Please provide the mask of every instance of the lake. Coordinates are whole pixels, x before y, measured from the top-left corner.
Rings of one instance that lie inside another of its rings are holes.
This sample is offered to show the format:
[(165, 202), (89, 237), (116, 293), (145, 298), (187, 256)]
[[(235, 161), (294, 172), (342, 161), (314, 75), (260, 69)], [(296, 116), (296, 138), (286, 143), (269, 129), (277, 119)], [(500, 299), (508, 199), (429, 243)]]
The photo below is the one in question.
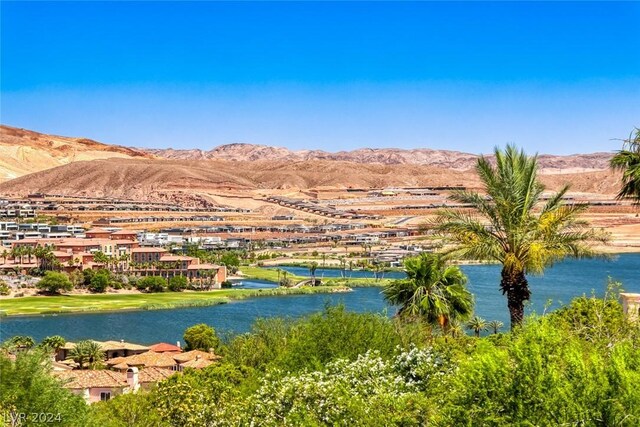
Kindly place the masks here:
[[(183, 330), (196, 323), (208, 323), (221, 333), (240, 333), (248, 331), (255, 319), (261, 317), (284, 316), (297, 317), (321, 310), (327, 304), (343, 303), (348, 310), (378, 312), (393, 316), (395, 309), (384, 302), (379, 288), (357, 288), (351, 293), (302, 295), (262, 297), (236, 301), (223, 305), (165, 310), (110, 313), (78, 314), (7, 318), (0, 319), (0, 341), (15, 335), (29, 335), (39, 340), (46, 336), (59, 334), (72, 341), (85, 338), (101, 340), (120, 340), (148, 344), (162, 341), (171, 343), (182, 340)], [(572, 298), (595, 291), (599, 295), (603, 294), (609, 277), (622, 282), (626, 291), (640, 293), (640, 254), (621, 254), (611, 261), (599, 260), (571, 260), (560, 263), (548, 269), (543, 277), (529, 277), (532, 294), (532, 300), (526, 311), (542, 313), (548, 300), (553, 301), (548, 310), (569, 302)], [(476, 314), (488, 320), (501, 320), (508, 326), (508, 315), (505, 298), (499, 290), (500, 265), (472, 265), (461, 267), (469, 278), (469, 288), (476, 298)], [(340, 276), (340, 270), (317, 269), (316, 277), (332, 277)], [(271, 282), (245, 280), (242, 287), (265, 287), (274, 286)], [(308, 269), (297, 267), (282, 267), (293, 273), (308, 275)], [(372, 278), (372, 272), (354, 272), (352, 278), (358, 274)], [(391, 276), (401, 277), (402, 273), (395, 272)]]

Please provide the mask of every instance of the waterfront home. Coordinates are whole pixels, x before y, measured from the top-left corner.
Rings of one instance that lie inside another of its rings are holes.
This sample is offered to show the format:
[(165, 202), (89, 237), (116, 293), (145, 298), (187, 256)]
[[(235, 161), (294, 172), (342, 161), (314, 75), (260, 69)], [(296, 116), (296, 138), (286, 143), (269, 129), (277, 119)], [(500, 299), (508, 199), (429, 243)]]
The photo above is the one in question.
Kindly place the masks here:
[(147, 351), (147, 352), (125, 357), (118, 357), (108, 360), (106, 363), (110, 368), (120, 370), (125, 370), (131, 367), (144, 368), (148, 368), (152, 367), (174, 369), (178, 364), (171, 353), (159, 353), (152, 351)]
[(52, 374), (62, 381), (64, 387), (79, 395), (83, 396), (87, 403), (92, 403), (109, 400), (118, 395), (126, 393), (135, 393), (142, 389), (148, 389), (153, 383), (166, 379), (177, 372), (168, 369), (154, 368), (149, 368), (139, 371), (136, 367), (132, 367), (123, 372), (108, 370), (84, 370), (62, 371), (54, 371)]
[[(147, 352), (149, 351), (149, 347), (127, 342), (122, 340), (120, 341), (106, 341), (102, 342), (98, 341), (93, 341), (100, 345), (101, 350), (105, 352), (105, 360), (109, 360), (118, 357), (125, 357)], [(72, 342), (66, 342), (65, 345), (58, 349), (55, 359), (57, 361), (63, 361), (68, 359), (70, 351), (77, 345)]]

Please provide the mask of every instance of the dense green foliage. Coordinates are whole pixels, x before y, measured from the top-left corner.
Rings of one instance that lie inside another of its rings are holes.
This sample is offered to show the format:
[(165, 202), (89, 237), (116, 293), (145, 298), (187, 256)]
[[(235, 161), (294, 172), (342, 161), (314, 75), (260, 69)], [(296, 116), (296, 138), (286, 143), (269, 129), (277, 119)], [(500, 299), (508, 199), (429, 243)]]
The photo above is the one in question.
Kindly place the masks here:
[(35, 285), (40, 289), (46, 292), (54, 294), (54, 293), (58, 293), (61, 291), (70, 291), (73, 289), (73, 285), (69, 278), (68, 274), (51, 271), (47, 271), (44, 277)]
[(91, 276), (88, 287), (90, 291), (94, 292), (99, 293), (105, 292), (110, 282), (109, 272), (105, 270), (102, 270), (97, 273)]
[(11, 419), (18, 420), (21, 414), (25, 414), (24, 422), (13, 424), (22, 426), (43, 425), (36, 416), (34, 420), (33, 414), (53, 414), (48, 419), (47, 425), (82, 426), (86, 424), (88, 408), (83, 399), (61, 387), (59, 381), (49, 374), (49, 359), (47, 354), (36, 351), (34, 352), (18, 352), (15, 362), (0, 354), (0, 377), (1, 381), (0, 394), (0, 414), (7, 425), (11, 425)]
[(610, 162), (612, 168), (622, 171), (622, 186), (618, 194), (618, 198), (630, 198), (635, 200), (635, 203), (640, 204), (640, 129), (636, 128), (629, 138), (623, 141), (623, 148), (614, 155)]
[(208, 351), (212, 349), (217, 350), (220, 344), (220, 340), (215, 331), (214, 328), (206, 324), (198, 324), (186, 329), (183, 337), (185, 342), (185, 348), (187, 351), (194, 350)]
[(167, 281), (168, 280), (158, 276), (149, 276), (140, 279), (136, 282), (136, 286), (138, 290), (150, 292), (162, 292), (166, 290), (168, 285)]
[[(388, 317), (379, 314), (347, 312), (343, 307), (328, 307), (322, 312), (298, 320), (273, 318), (257, 321), (251, 332), (230, 338), (217, 346), (223, 361), (202, 370), (189, 369), (162, 382), (147, 393), (124, 395), (93, 405), (88, 413), (81, 413), (87, 426), (232, 426), (241, 425), (384, 426), (452, 425), (526, 426), (530, 425), (637, 426), (640, 421), (640, 329), (637, 324), (628, 323), (617, 300), (617, 288), (612, 284), (603, 299), (585, 296), (548, 315), (528, 318), (517, 331), (480, 337), (433, 334), (427, 322)], [(206, 325), (196, 325), (185, 332), (185, 341), (209, 337), (216, 334)], [(500, 329), (500, 323), (489, 324), (481, 319), (473, 319), (466, 324), (473, 331)], [(37, 402), (40, 396), (32, 395), (31, 386), (26, 383), (24, 392)]]
[(173, 292), (179, 292), (184, 290), (188, 288), (189, 287), (189, 283), (187, 278), (183, 276), (175, 276), (171, 278), (170, 277), (169, 282), (168, 289)]

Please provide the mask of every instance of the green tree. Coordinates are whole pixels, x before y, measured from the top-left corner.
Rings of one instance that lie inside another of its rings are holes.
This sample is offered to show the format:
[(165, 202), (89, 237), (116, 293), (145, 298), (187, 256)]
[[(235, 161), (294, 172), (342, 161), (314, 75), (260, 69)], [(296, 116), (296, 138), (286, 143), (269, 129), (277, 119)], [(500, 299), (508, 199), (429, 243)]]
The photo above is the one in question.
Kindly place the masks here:
[(184, 333), (185, 348), (187, 351), (196, 350), (208, 351), (211, 349), (217, 350), (220, 345), (220, 340), (216, 333), (214, 328), (206, 324), (202, 323), (187, 328)]
[(35, 345), (35, 340), (30, 336), (23, 335), (19, 335), (11, 338), (3, 343), (3, 347), (9, 349), (10, 351), (15, 350), (27, 350), (33, 348)]
[[(2, 383), (0, 390), (0, 411), (2, 419), (9, 425), (12, 417), (17, 417), (19, 413), (30, 414), (52, 414), (51, 424), (80, 427), (86, 425), (88, 407), (82, 398), (63, 388), (60, 383), (50, 372), (50, 358), (41, 352), (33, 351), (31, 352), (20, 352), (14, 361), (9, 360), (6, 356), (0, 353), (0, 376)], [(12, 425), (40, 425), (27, 418), (24, 423)]]
[(187, 278), (183, 276), (174, 276), (169, 280), (169, 284), (168, 287), (170, 291), (175, 292), (179, 292), (185, 290), (183, 289), (187, 289), (189, 284)]
[(315, 274), (318, 267), (318, 263), (314, 261), (310, 264), (309, 268), (310, 274), (312, 278), (312, 285), (315, 285), (316, 283), (316, 279)]
[(473, 308), (473, 297), (466, 287), (467, 278), (457, 266), (451, 265), (447, 266), (442, 258), (434, 254), (423, 253), (419, 256), (406, 259), (404, 263), (407, 275), (407, 279), (397, 280), (386, 286), (383, 290), (383, 294), (386, 300), (392, 304), (401, 306), (398, 313), (401, 316), (418, 317), (422, 318), (429, 324), (437, 324), (446, 332), (452, 320), (464, 320), (471, 315)]
[(468, 329), (473, 331), (476, 337), (480, 337), (480, 333), (487, 330), (488, 325), (487, 324), (486, 320), (485, 320), (478, 316), (475, 316), (469, 320), (466, 325)]
[(83, 340), (76, 343), (75, 347), (69, 351), (69, 355), (72, 360), (78, 364), (80, 369), (84, 369), (85, 367), (94, 368), (100, 365), (104, 359), (105, 353), (97, 342), (90, 340)]
[(159, 276), (148, 276), (139, 280), (136, 285), (139, 290), (145, 290), (149, 292), (164, 292), (167, 288), (167, 280)]
[(491, 330), (492, 330), (494, 334), (497, 334), (500, 329), (504, 326), (503, 322), (496, 320), (492, 320), (487, 323), (487, 327)]
[(8, 285), (7, 285), (5, 281), (0, 279), (0, 295), (5, 295), (5, 296), (10, 294), (10, 289)]
[(623, 141), (623, 148), (615, 154), (610, 161), (610, 165), (614, 169), (622, 171), (622, 187), (617, 196), (619, 199), (626, 198), (634, 199), (636, 204), (640, 204), (640, 128), (636, 128), (629, 138)]
[(43, 339), (40, 344), (42, 347), (50, 350), (56, 352), (65, 345), (66, 341), (63, 337), (58, 335), (50, 336)]
[(70, 291), (73, 289), (73, 285), (69, 278), (68, 274), (50, 271), (49, 271), (45, 273), (45, 276), (35, 285), (40, 289), (44, 291), (49, 293), (54, 294), (60, 293), (60, 291)]
[(110, 277), (108, 271), (100, 271), (91, 277), (89, 285), (89, 291), (97, 293), (101, 293), (105, 292), (110, 283)]
[(566, 257), (585, 257), (595, 255), (591, 245), (596, 241), (606, 241), (606, 236), (589, 228), (587, 223), (579, 219), (579, 215), (586, 209), (585, 205), (563, 205), (563, 197), (569, 189), (567, 185), (538, 208), (544, 188), (537, 177), (537, 156), (531, 157), (509, 144), (505, 150), (495, 149), (496, 167), (485, 157), (479, 158), (476, 170), (482, 182), (486, 196), (467, 191), (456, 192), (450, 197), (455, 201), (473, 206), (477, 213), (471, 214), (465, 210), (445, 209), (439, 213), (434, 225), (435, 230), (446, 237), (453, 246), (448, 252), (448, 256), (461, 259), (488, 260), (496, 261), (502, 264), (500, 288), (507, 298), (512, 327), (521, 324), (524, 314), (524, 303), (531, 295), (526, 275), (542, 273), (546, 267)]
[(84, 276), (81, 270), (79, 269), (75, 269), (70, 273), (69, 274), (69, 278), (74, 288), (76, 288), (82, 286), (84, 282)]
[(118, 395), (107, 401), (94, 403), (90, 406), (91, 414), (89, 427), (159, 427), (168, 425), (159, 414), (154, 404), (156, 399), (156, 391), (149, 393), (129, 393)]
[(227, 251), (221, 256), (220, 260), (221, 264), (225, 265), (231, 274), (235, 274), (237, 272), (240, 265), (240, 259), (237, 253), (232, 251)]

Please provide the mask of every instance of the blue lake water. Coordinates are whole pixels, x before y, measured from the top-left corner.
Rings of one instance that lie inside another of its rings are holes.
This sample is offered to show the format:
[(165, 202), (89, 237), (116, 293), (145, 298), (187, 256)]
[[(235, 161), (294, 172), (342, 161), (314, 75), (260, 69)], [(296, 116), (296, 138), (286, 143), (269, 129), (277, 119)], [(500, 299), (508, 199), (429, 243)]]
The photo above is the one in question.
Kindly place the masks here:
[[(255, 319), (261, 317), (284, 316), (297, 317), (321, 310), (327, 304), (343, 303), (348, 310), (378, 312), (394, 315), (395, 309), (384, 302), (379, 288), (357, 288), (351, 293), (259, 297), (216, 306), (174, 309), (168, 310), (24, 317), (0, 319), (0, 341), (15, 335), (29, 335), (38, 340), (46, 336), (58, 334), (71, 341), (86, 338), (101, 340), (114, 339), (149, 344), (161, 341), (172, 342), (181, 340), (184, 329), (196, 323), (208, 323), (222, 333), (240, 333), (248, 331)], [(543, 277), (529, 277), (533, 294), (531, 303), (527, 310), (542, 313), (548, 300), (553, 302), (548, 310), (569, 302), (572, 298), (595, 291), (599, 295), (603, 294), (609, 277), (622, 282), (626, 291), (640, 293), (640, 254), (622, 254), (611, 261), (599, 260), (570, 260), (549, 268)], [(475, 265), (461, 267), (469, 278), (469, 288), (475, 295), (477, 315), (489, 320), (498, 319), (508, 325), (508, 314), (505, 297), (499, 292), (500, 267), (496, 265)], [(265, 281), (247, 280), (242, 284), (246, 287), (262, 287), (275, 285)], [(340, 275), (340, 270), (317, 270), (316, 277), (330, 277), (329, 273)], [(307, 268), (285, 267), (293, 273), (308, 275)], [(352, 277), (361, 274), (371, 277), (372, 273), (354, 271)]]

